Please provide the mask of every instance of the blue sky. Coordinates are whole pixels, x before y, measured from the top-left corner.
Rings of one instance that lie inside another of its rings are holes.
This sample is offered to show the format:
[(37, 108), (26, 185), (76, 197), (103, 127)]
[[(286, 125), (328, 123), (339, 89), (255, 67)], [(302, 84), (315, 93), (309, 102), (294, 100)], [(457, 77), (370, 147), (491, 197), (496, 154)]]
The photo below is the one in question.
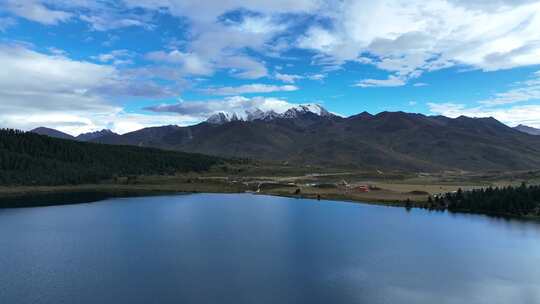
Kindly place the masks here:
[(540, 2), (524, 0), (472, 1), (455, 0), (413, 1), (388, 0), (371, 3), (357, 0), (329, 1), (321, 0), (275, 1), (239, 0), (205, 1), (181, 0), (120, 0), (116, 1), (58, 0), (0, 0), (0, 103), (0, 127), (13, 127), (27, 130), (39, 126), (53, 127), (72, 134), (108, 128), (123, 133), (145, 127), (170, 124), (187, 125), (199, 122), (217, 112), (240, 112), (257, 108), (280, 111), (298, 103), (319, 103), (332, 112), (346, 116), (362, 112), (403, 111), (454, 117), (464, 115), (477, 117), (492, 116), (511, 126), (524, 124), (540, 128)]

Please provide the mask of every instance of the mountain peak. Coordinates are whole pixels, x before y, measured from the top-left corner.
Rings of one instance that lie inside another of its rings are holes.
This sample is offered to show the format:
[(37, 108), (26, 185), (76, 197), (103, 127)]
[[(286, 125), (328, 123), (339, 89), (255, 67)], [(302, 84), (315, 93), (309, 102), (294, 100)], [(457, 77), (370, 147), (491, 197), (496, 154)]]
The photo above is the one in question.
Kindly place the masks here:
[(253, 121), (257, 120), (268, 121), (279, 118), (288, 119), (292, 119), (308, 113), (311, 113), (321, 117), (331, 117), (336, 116), (317, 104), (301, 104), (292, 107), (281, 113), (279, 113), (273, 110), (266, 111), (256, 108), (253, 110), (247, 110), (243, 113), (237, 114), (238, 113), (219, 112), (212, 115), (205, 121), (214, 124), (222, 124), (233, 121)]
[(236, 121), (240, 120), (236, 113), (219, 112), (210, 116), (206, 121), (209, 123), (216, 124), (223, 124), (229, 122)]
[(296, 118), (300, 115), (308, 113), (312, 113), (318, 116), (323, 117), (328, 117), (335, 116), (329, 112), (324, 108), (321, 106), (317, 104), (303, 104), (301, 105), (295, 106), (291, 108), (284, 113), (282, 115), (283, 118)]
[(44, 127), (39, 127), (34, 129), (33, 129), (29, 132), (41, 135), (43, 135), (56, 138), (67, 139), (74, 139), (74, 137), (66, 133), (59, 131), (55, 129)]
[(514, 129), (521, 132), (526, 133), (530, 135), (540, 135), (540, 129), (534, 128), (526, 125), (521, 124), (513, 128)]
[(103, 136), (112, 135), (118, 135), (112, 131), (108, 129), (103, 129), (103, 130), (91, 132), (83, 133), (77, 136), (76, 139), (82, 141), (90, 141)]

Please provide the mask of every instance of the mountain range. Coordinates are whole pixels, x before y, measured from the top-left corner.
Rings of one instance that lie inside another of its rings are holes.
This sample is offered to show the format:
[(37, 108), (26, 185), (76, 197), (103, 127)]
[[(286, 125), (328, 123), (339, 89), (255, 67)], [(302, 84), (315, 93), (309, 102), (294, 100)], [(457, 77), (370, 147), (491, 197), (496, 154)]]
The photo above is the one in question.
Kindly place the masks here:
[(513, 128), (515, 129), (522, 132), (532, 135), (540, 135), (540, 129), (535, 128), (520, 124), (521, 125), (519, 125)]
[(97, 139), (104, 136), (119, 136), (110, 130), (106, 129), (99, 131), (83, 133), (75, 137), (66, 133), (53, 129), (45, 127), (39, 127), (30, 131), (30, 132), (55, 138), (75, 140), (87, 142)]
[(478, 171), (497, 170), (526, 170), (540, 167), (540, 138), (509, 127), (493, 118), (471, 118), (463, 116), (454, 118), (399, 112), (383, 112), (375, 115), (365, 112), (348, 117), (334, 115), (318, 105), (301, 105), (280, 113), (269, 111), (255, 110), (239, 114), (219, 113), (212, 116), (206, 121), (192, 126), (182, 127), (172, 125), (147, 128), (122, 135), (106, 134), (89, 140), (98, 143), (141, 146), (230, 157), (239, 157), (284, 162), (294, 165), (317, 165), (321, 166), (389, 170), (427, 171), (456, 170)]
[(221, 112), (214, 114), (207, 119), (206, 122), (214, 124), (222, 124), (235, 121), (270, 121), (276, 119), (294, 119), (307, 113), (311, 113), (321, 117), (325, 117), (329, 118), (338, 116), (329, 112), (321, 106), (316, 104), (304, 104), (302, 105), (294, 106), (281, 113), (279, 113), (273, 110), (265, 111), (258, 109), (244, 111), (244, 113), (233, 113)]

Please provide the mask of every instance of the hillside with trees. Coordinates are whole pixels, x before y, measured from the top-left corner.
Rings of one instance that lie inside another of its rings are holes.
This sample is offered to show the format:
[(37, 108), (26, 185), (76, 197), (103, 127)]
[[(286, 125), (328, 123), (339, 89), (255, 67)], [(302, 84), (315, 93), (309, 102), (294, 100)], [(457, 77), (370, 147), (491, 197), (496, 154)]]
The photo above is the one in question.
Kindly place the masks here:
[(481, 213), (518, 216), (540, 216), (540, 185), (528, 186), (524, 183), (518, 187), (507, 186), (509, 187), (491, 187), (483, 189), (477, 189), (469, 191), (462, 191), (461, 189), (456, 192), (437, 197), (433, 201), (430, 197), (430, 202), (438, 207), (447, 209), (456, 212), (464, 212)]
[(93, 183), (116, 177), (135, 175), (167, 175), (179, 172), (199, 172), (209, 170), (212, 166), (225, 162), (222, 158), (190, 153), (186, 153), (130, 146), (117, 146), (80, 142), (55, 138), (22, 131), (7, 129), (0, 129), (0, 185), (55, 185)]

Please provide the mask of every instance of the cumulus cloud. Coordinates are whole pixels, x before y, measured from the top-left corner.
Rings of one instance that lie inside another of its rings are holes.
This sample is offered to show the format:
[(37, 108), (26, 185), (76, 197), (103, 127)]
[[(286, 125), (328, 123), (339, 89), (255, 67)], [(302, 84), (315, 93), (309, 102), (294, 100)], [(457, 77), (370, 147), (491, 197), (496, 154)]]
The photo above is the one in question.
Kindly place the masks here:
[(441, 0), (429, 1), (407, 1), (397, 0), (368, 2), (357, 0), (349, 0), (334, 6), (326, 14), (333, 21), (331, 26), (314, 25), (296, 42), (299, 47), (317, 51), (319, 62), (340, 65), (348, 61), (354, 61), (366, 54), (370, 54), (370, 63), (406, 81), (422, 73), (461, 64), (488, 71), (531, 65), (540, 63), (540, 31), (540, 2), (534, 1), (450, 1)]
[(354, 85), (356, 86), (364, 88), (375, 87), (396, 87), (403, 86), (407, 83), (404, 79), (391, 75), (389, 78), (385, 79), (365, 79), (361, 81)]
[(100, 54), (96, 56), (92, 56), (91, 58), (98, 61), (102, 63), (111, 63), (115, 65), (121, 65), (132, 64), (133, 62), (133, 58), (136, 56), (131, 51), (124, 49), (120, 49), (118, 50), (114, 50), (108, 53), (106, 53)]
[[(451, 103), (428, 103), (431, 113), (440, 114), (450, 117), (455, 117), (463, 115), (474, 117), (493, 117), (507, 124), (512, 125), (524, 124), (535, 127), (540, 127), (540, 104), (534, 103), (540, 100), (540, 72), (536, 72), (531, 79), (513, 84), (513, 88), (503, 92), (496, 93), (493, 97), (479, 101), (477, 106), (467, 106), (463, 104)], [(528, 103), (532, 102), (535, 104), (514, 105), (518, 103)]]
[(234, 87), (227, 87), (209, 88), (204, 90), (204, 92), (214, 95), (238, 95), (247, 94), (262, 93), (283, 92), (287, 92), (299, 90), (297, 86), (291, 85), (282, 85), (282, 86), (263, 84), (250, 84)]
[[(323, 65), (325, 71), (330, 71), (349, 61), (371, 64), (406, 82), (426, 72), (457, 65), (465, 65), (488, 71), (540, 64), (540, 2), (531, 0), (477, 0), (469, 1), (457, 0), (411, 1), (395, 0), (366, 2), (361, 0), (330, 1), (312, 0), (288, 1), (236, 0), (208, 3), (191, 0), (126, 0), (112, 4), (106, 1), (64, 0), (7, 0), (6, 10), (18, 16), (46, 24), (55, 24), (77, 18), (91, 25), (94, 30), (106, 30), (134, 25), (152, 30), (153, 15), (168, 14), (188, 21), (190, 35), (185, 49), (162, 55), (181, 57), (182, 64), (196, 75), (209, 75), (217, 69), (230, 69), (233, 76), (253, 79), (267, 76), (265, 63), (246, 50), (274, 56), (294, 46), (315, 51), (314, 62)], [(306, 29), (299, 37), (288, 30), (298, 24), (298, 20), (304, 20)], [(317, 17), (313, 18), (290, 18), (291, 15)], [(233, 11), (236, 18), (228, 16)]]
[(259, 0), (234, 0), (213, 2), (210, 6), (207, 2), (194, 0), (123, 0), (130, 7), (142, 8), (154, 10), (166, 10), (171, 14), (177, 16), (188, 16), (198, 23), (209, 23), (214, 22), (216, 18), (227, 12), (241, 8), (266, 14), (289, 13), (308, 12), (316, 10), (319, 8), (321, 1), (317, 0), (299, 0), (295, 1), (283, 0), (275, 0), (271, 1)]
[(187, 74), (198, 75), (211, 75), (214, 71), (212, 66), (207, 62), (194, 53), (186, 53), (176, 50), (168, 52), (160, 51), (151, 52), (146, 54), (146, 58), (153, 61), (158, 62), (172, 64), (177, 65), (181, 68), (183, 72)]
[(304, 76), (292, 74), (277, 73), (277, 71), (274, 76), (274, 78), (283, 82), (288, 83), (295, 83), (296, 81), (304, 78)]
[(225, 68), (230, 69), (230, 72), (234, 77), (246, 79), (256, 79), (264, 77), (268, 75), (268, 71), (264, 63), (254, 59), (247, 56), (240, 55), (236, 56), (228, 56), (224, 55), (226, 56), (218, 60), (217, 65), (220, 68)]
[(328, 75), (327, 74), (323, 74), (320, 73), (316, 74), (311, 74), (306, 77), (311, 80), (321, 81), (325, 79)]
[(122, 14), (118, 13), (113, 13), (110, 11), (106, 11), (108, 12), (100, 15), (80, 15), (79, 19), (90, 24), (91, 28), (96, 31), (106, 31), (114, 29), (124, 28), (129, 27), (140, 27), (145, 28), (149, 30), (154, 28), (154, 26), (147, 17), (135, 16), (126, 16)]
[(207, 118), (213, 114), (221, 112), (234, 113), (239, 113), (243, 114), (247, 111), (253, 111), (257, 109), (264, 111), (274, 111), (277, 113), (282, 113), (296, 105), (284, 100), (276, 98), (257, 97), (249, 98), (241, 96), (234, 96), (221, 99), (198, 101), (182, 101), (176, 104), (164, 104), (146, 108), (146, 110), (157, 112), (176, 113), (182, 115), (186, 115), (199, 117), (201, 120)]
[[(229, 95), (297, 90), (293, 84), (300, 79), (323, 80), (329, 72), (340, 68), (349, 62), (372, 65), (388, 74), (380, 79), (358, 79), (355, 85), (359, 87), (398, 87), (415, 80), (424, 73), (454, 66), (491, 71), (540, 64), (540, 2), (531, 0), (456, 0), (410, 1), (398, 0), (376, 1), (349, 0), (339, 1), (306, 0), (290, 1), (236, 0), (207, 2), (191, 0), (134, 0), (112, 1), (62, 0), (4, 0), (1, 8), (0, 31), (4, 31), (21, 18), (52, 26), (76, 20), (84, 22), (94, 31), (106, 31), (127, 27), (137, 27), (153, 30), (157, 15), (166, 14), (179, 18), (186, 24), (185, 39), (182, 44), (143, 54), (148, 66), (127, 67), (135, 55), (119, 50), (95, 55), (92, 62), (71, 59), (61, 50), (45, 54), (24, 47), (0, 46), (0, 97), (13, 102), (0, 105), (0, 115), (5, 122), (7, 113), (22, 113), (24, 108), (46, 110), (54, 115), (45, 116), (74, 125), (85, 110), (94, 122), (101, 113), (124, 113), (113, 115), (128, 117), (112, 100), (125, 96), (160, 98), (178, 96), (180, 80), (187, 76), (211, 76), (219, 72), (245, 79), (273, 78), (290, 85), (283, 86), (255, 84), (236, 87), (209, 88), (207, 93)], [(536, 78), (480, 102), (477, 107), (454, 108), (454, 112), (475, 110), (478, 114), (504, 110), (499, 106), (539, 100), (539, 85)], [(313, 51), (312, 63), (322, 65), (322, 71), (304, 75), (280, 73), (269, 74), (266, 58), (279, 58), (293, 47)], [(120, 38), (118, 33), (104, 33), (113, 41)], [(444, 109), (434, 106), (433, 111), (449, 112)], [(155, 77), (166, 81), (152, 81)], [(413, 86), (422, 86), (420, 81)]]
[(538, 128), (540, 128), (540, 105), (528, 105), (514, 106), (502, 108), (470, 107), (468, 107), (462, 104), (446, 103), (428, 103), (431, 113), (443, 115), (449, 117), (457, 117), (461, 116), (476, 117), (492, 117), (510, 126), (515, 126), (522, 124)]
[[(40, 53), (20, 45), (0, 45), (0, 101), (0, 126), (5, 127), (11, 127), (27, 129), (43, 125), (59, 128), (70, 133), (90, 130), (96, 127), (102, 128), (111, 123), (132, 118), (134, 114), (126, 114), (121, 106), (114, 101), (124, 96), (133, 97), (141, 96), (155, 98), (174, 96), (178, 93), (152, 82), (144, 81), (128, 76), (114, 66), (97, 64), (89, 62), (73, 60), (63, 55), (54, 55)], [(125, 128), (117, 128), (116, 131), (125, 131)]]
[(540, 71), (534, 74), (534, 78), (523, 82), (519, 82), (514, 84), (515, 87), (509, 90), (495, 94), (492, 98), (480, 101), (480, 104), (487, 106), (496, 106), (500, 105), (511, 104), (535, 100), (540, 100)]
[(153, 14), (137, 13), (127, 8), (123, 2), (72, 0), (5, 0), (6, 4), (4, 10), (16, 16), (47, 25), (55, 25), (77, 19), (88, 24), (93, 31), (105, 31), (127, 27), (141, 27), (151, 30), (154, 26), (151, 21)]
[(182, 52), (178, 50), (174, 50), (169, 52), (161, 51), (149, 52), (145, 57), (152, 61), (177, 65), (185, 75), (211, 76), (218, 69), (229, 69), (231, 74), (237, 78), (252, 79), (260, 78), (266, 76), (268, 72), (264, 64), (254, 59), (244, 55), (239, 55), (211, 54), (207, 56), (192, 52)]
[(15, 25), (16, 25), (16, 21), (14, 18), (8, 17), (0, 17), (0, 32), (4, 32), (9, 28)]
[[(228, 2), (222, 5), (208, 5), (200, 6), (194, 3), (173, 1), (172, 3), (129, 3), (134, 7), (142, 7), (147, 9), (166, 8), (168, 12), (176, 16), (181, 16), (191, 21), (191, 35), (184, 48), (170, 51), (159, 50), (146, 54), (147, 59), (159, 62), (176, 64), (187, 74), (208, 76), (213, 74), (218, 70), (227, 70), (232, 77), (247, 79), (256, 79), (268, 76), (268, 70), (265, 62), (252, 53), (267, 54), (275, 54), (276, 50), (286, 49), (287, 46), (279, 47), (272, 41), (288, 28), (290, 23), (273, 15), (282, 12), (290, 13), (289, 9), (294, 9), (295, 5), (290, 3), (288, 8), (285, 3), (271, 5), (262, 1), (256, 6), (258, 14), (250, 13), (249, 9), (254, 6), (252, 2), (246, 1), (239, 1), (235, 4)], [(235, 18), (229, 18), (226, 13), (236, 11)]]
[(69, 20), (74, 15), (66, 11), (51, 9), (41, 1), (37, 0), (6, 0), (5, 7), (4, 9), (16, 15), (32, 21), (33, 21), (49, 25), (54, 25)]

